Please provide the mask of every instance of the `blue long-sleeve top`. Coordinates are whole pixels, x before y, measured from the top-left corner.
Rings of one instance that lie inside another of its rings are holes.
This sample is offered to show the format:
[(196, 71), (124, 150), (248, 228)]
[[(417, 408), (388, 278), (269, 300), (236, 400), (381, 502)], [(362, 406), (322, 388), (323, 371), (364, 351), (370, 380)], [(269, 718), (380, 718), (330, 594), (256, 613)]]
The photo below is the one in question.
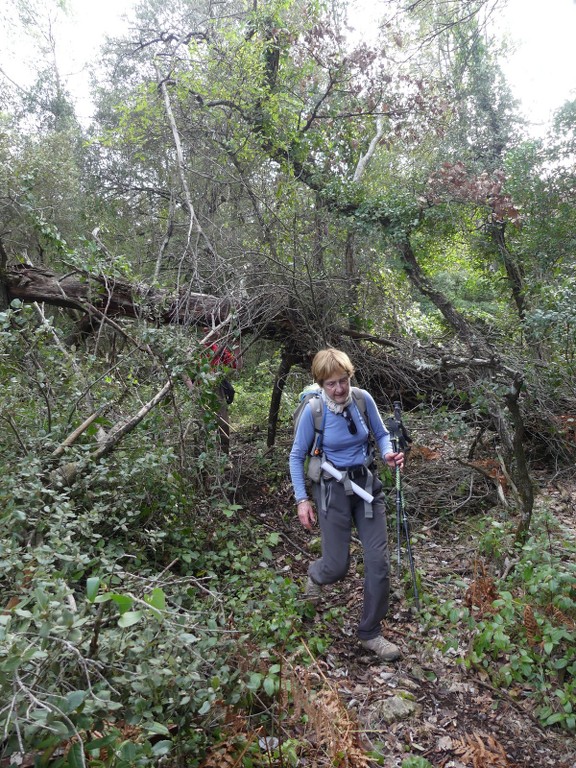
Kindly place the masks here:
[[(340, 468), (360, 465), (364, 463), (368, 455), (369, 437), (370, 431), (354, 400), (348, 409), (357, 427), (357, 433), (352, 435), (349, 430), (345, 418), (330, 411), (324, 402), (325, 416), (322, 445), (325, 456), (333, 465)], [(290, 454), (289, 463), (290, 473), (295, 495), (297, 501), (307, 498), (304, 469), (304, 462), (312, 446), (315, 436), (313, 412), (311, 408), (306, 408), (300, 419)], [(367, 391), (362, 390), (366, 403), (367, 417), (381, 457), (393, 451), (389, 433), (384, 424), (372, 397)]]

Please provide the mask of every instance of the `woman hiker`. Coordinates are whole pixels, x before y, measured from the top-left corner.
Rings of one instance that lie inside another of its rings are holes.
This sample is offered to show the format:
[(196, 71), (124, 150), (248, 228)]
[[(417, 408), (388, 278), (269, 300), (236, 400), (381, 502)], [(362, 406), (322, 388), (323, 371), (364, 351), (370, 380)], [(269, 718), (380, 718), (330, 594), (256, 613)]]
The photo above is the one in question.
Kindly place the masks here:
[[(305, 408), (299, 420), (290, 456), (290, 473), (295, 494), (299, 521), (307, 530), (312, 530), (318, 514), (321, 536), (321, 557), (309, 565), (305, 596), (316, 602), (321, 596), (322, 586), (343, 580), (349, 568), (350, 544), (353, 524), (357, 529), (363, 548), (365, 578), (363, 609), (357, 632), (362, 646), (388, 662), (401, 657), (400, 649), (381, 635), (381, 622), (388, 612), (390, 584), (390, 566), (384, 496), (381, 482), (374, 470), (374, 462), (369, 443), (370, 431), (376, 442), (379, 453), (390, 468), (403, 467), (404, 454), (393, 450), (392, 443), (372, 397), (367, 391), (350, 388), (354, 369), (348, 354), (333, 348), (318, 351), (312, 362), (312, 376), (318, 385), (323, 414), (321, 434), (319, 438), (312, 407)], [(305, 482), (305, 462), (318, 438), (321, 442), (321, 459), (317, 459), (312, 486), (313, 503), (308, 497)], [(339, 481), (328, 471), (322, 470), (318, 476), (319, 463), (328, 461), (342, 476)], [(353, 485), (368, 493), (368, 501), (353, 490)]]

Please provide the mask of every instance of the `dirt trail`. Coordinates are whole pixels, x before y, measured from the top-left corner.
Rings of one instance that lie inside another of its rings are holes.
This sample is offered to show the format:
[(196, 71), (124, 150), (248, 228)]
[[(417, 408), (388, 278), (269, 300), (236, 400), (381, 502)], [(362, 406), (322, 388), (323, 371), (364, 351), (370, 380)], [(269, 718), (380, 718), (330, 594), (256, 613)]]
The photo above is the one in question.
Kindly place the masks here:
[[(353, 543), (350, 573), (344, 582), (326, 590), (314, 621), (329, 618), (331, 607), (346, 606), (344, 624), (329, 620), (333, 641), (321, 662), (323, 673), (346, 707), (358, 720), (363, 730), (362, 746), (381, 755), (379, 764), (387, 768), (399, 768), (408, 756), (422, 756), (437, 768), (576, 768), (576, 742), (573, 737), (551, 729), (543, 729), (532, 714), (530, 699), (493, 688), (486, 674), (465, 668), (458, 660), (465, 648), (446, 649), (447, 638), (437, 629), (425, 629), (426, 594), (433, 592), (436, 599), (464, 601), (467, 589), (479, 576), (475, 544), (462, 523), (455, 529), (437, 521), (413, 526), (413, 550), (418, 570), (423, 574), (421, 614), (416, 616), (409, 608), (396, 577), (396, 541), (391, 543), (394, 578), (391, 608), (383, 633), (401, 647), (404, 655), (401, 661), (394, 664), (377, 663), (360, 648), (354, 636), (354, 625), (361, 599), (361, 552), (358, 542)], [(266, 507), (267, 525), (283, 533), (284, 561), (289, 564), (295, 578), (304, 580), (312, 537), (297, 523), (289, 490), (286, 485), (277, 509), (270, 510), (270, 495), (260, 500)], [(561, 490), (553, 486), (548, 489), (546, 498), (566, 526), (574, 530), (575, 490), (565, 487)], [(410, 701), (411, 713), (391, 717), (388, 705)]]

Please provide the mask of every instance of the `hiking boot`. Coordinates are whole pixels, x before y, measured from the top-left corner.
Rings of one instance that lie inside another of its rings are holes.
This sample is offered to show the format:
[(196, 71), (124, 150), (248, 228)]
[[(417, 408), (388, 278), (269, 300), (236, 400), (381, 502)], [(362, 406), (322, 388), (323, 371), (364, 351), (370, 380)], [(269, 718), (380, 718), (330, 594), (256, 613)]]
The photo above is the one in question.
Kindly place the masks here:
[(400, 658), (402, 654), (399, 648), (392, 643), (386, 640), (381, 636), (377, 636), (367, 640), (362, 640), (361, 643), (362, 647), (375, 653), (379, 658), (385, 661), (394, 661)]
[(307, 579), (305, 591), (305, 597), (309, 600), (313, 602), (317, 602), (321, 598), (322, 594), (322, 586), (313, 581), (309, 575)]

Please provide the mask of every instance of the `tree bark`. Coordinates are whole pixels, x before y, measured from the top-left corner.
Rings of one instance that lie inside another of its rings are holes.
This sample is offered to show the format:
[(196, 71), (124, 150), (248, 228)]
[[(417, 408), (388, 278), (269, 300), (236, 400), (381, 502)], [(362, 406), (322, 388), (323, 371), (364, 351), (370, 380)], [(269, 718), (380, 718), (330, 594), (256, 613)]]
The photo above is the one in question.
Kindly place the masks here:
[(505, 396), (506, 403), (511, 416), (514, 428), (513, 442), (512, 447), (516, 486), (520, 497), (520, 520), (516, 530), (516, 541), (522, 545), (526, 540), (529, 532), (534, 502), (534, 488), (531, 478), (524, 448), (525, 436), (525, 428), (519, 404), (519, 398), (523, 384), (523, 377), (519, 373), (512, 383), (509, 390)]
[(26, 302), (45, 302), (54, 306), (79, 310), (88, 315), (140, 319), (165, 324), (202, 324), (209, 325), (221, 323), (230, 314), (230, 303), (228, 299), (197, 293), (184, 289), (175, 294), (165, 290), (151, 288), (147, 286), (137, 286), (121, 280), (85, 274), (75, 271), (59, 277), (52, 271), (27, 265), (10, 265), (4, 271), (4, 284), (9, 302), (16, 298)]
[(8, 260), (7, 254), (1, 239), (0, 240), (0, 312), (8, 308), (10, 302), (8, 295), (7, 287), (5, 281), (2, 277), (5, 273)]
[(411, 283), (415, 286), (420, 293), (430, 299), (439, 310), (449, 324), (458, 334), (461, 339), (473, 352), (476, 357), (483, 358), (490, 358), (492, 353), (487, 343), (477, 335), (469, 323), (456, 309), (447, 297), (435, 288), (430, 280), (423, 271), (417, 259), (408, 236), (397, 244), (401, 254), (404, 270)]
[(300, 361), (300, 357), (283, 349), (281, 356), (280, 364), (275, 378), (269, 411), (268, 422), (267, 447), (272, 448), (275, 443), (278, 418), (281, 402), (281, 398), (285, 387), (286, 381), (292, 366)]
[(490, 413), (505, 451), (505, 462), (506, 468), (518, 492), (517, 502), (520, 514), (520, 522), (517, 533), (517, 540), (523, 540), (527, 536), (532, 515), (534, 500), (534, 493), (524, 446), (525, 429), (522, 415), (518, 402), (523, 379), (520, 373), (511, 371), (502, 363), (486, 341), (476, 333), (470, 324), (457, 310), (443, 293), (435, 289), (420, 267), (408, 237), (399, 246), (407, 276), (416, 288), (431, 300), (476, 358), (484, 358), (486, 365), (485, 370), (496, 372), (509, 376), (512, 372), (513, 380), (504, 399), (511, 421), (511, 429), (501, 404), (497, 398), (491, 396), (491, 406)]

